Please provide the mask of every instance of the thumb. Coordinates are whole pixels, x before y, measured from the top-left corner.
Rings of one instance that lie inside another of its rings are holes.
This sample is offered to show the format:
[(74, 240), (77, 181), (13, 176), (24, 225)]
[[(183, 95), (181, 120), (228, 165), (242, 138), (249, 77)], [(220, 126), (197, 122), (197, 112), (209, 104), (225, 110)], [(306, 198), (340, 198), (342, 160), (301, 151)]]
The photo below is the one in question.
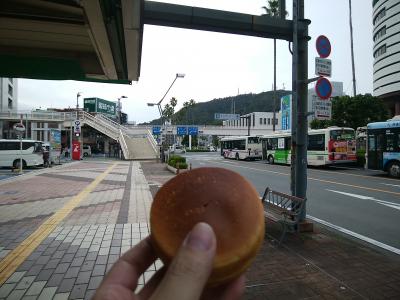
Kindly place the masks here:
[(216, 249), (216, 238), (211, 226), (205, 223), (198, 223), (187, 236), (177, 254), (171, 263), (163, 279), (151, 298), (152, 299), (180, 300), (199, 299), (211, 272)]

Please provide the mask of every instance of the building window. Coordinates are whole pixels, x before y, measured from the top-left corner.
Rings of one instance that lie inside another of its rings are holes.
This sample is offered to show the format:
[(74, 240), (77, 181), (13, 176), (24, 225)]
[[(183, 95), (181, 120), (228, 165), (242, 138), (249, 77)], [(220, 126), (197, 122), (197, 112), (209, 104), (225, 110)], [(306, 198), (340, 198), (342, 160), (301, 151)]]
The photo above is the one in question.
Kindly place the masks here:
[(262, 125), (263, 123), (263, 119), (261, 117), (259, 120), (259, 124)]
[(13, 109), (13, 100), (10, 98), (8, 98), (8, 109)]
[(266, 118), (264, 118), (264, 125), (266, 125)]
[(268, 125), (272, 124), (271, 123), (270, 121), (272, 120), (269, 118), (268, 119)]
[(278, 120), (279, 119), (275, 118), (275, 125), (278, 125)]
[(374, 26), (377, 22), (378, 22), (383, 18), (385, 17), (386, 13), (386, 8), (383, 8), (383, 9), (379, 11), (379, 12), (375, 17), (373, 21)]
[(9, 83), (8, 88), (8, 94), (11, 96), (13, 96), (13, 88)]
[(377, 49), (374, 53), (374, 57), (375, 59), (382, 55), (386, 53), (386, 44), (383, 45)]
[(377, 31), (375, 35), (374, 36), (374, 42), (375, 42), (380, 39), (380, 38), (386, 34), (386, 26), (383, 27)]

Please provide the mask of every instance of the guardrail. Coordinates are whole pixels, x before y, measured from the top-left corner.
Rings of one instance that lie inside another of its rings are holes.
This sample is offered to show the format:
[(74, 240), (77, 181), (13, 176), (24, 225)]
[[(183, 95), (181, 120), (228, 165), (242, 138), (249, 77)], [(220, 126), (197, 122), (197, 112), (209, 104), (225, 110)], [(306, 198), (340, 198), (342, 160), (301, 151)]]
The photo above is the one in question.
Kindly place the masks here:
[(116, 140), (120, 139), (119, 138), (119, 131), (120, 129), (103, 120), (88, 113), (84, 112), (80, 112), (79, 117), (80, 115), (80, 120), (89, 124), (89, 125), (110, 137)]
[(156, 154), (156, 157), (158, 157), (159, 153), (159, 149), (158, 144), (153, 135), (151, 131), (149, 130), (147, 130), (147, 138), (148, 138), (150, 142), (152, 147)]
[(13, 111), (6, 112), (2, 111), (4, 112), (0, 112), (0, 119), (13, 119), (18, 120), (22, 118), (25, 122), (25, 120), (33, 121), (37, 120), (44, 121), (58, 121), (75, 120), (76, 118), (76, 112), (43, 112), (21, 111), (11, 112)]
[(121, 148), (121, 149), (123, 153), (125, 160), (129, 159), (129, 150), (126, 143), (122, 130), (120, 128), (119, 133), (119, 140), (118, 138)]

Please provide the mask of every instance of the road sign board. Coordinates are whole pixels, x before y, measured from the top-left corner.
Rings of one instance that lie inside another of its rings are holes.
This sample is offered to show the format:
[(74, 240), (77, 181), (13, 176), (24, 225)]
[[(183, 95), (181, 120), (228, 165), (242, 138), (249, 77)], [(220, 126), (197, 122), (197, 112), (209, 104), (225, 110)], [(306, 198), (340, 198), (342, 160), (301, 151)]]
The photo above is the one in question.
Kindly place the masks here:
[(330, 98), (332, 94), (332, 86), (330, 82), (327, 78), (321, 77), (323, 78), (318, 79), (316, 84), (315, 86), (315, 90), (319, 98), (325, 100)]
[(80, 134), (81, 132), (81, 121), (79, 120), (75, 120), (74, 123), (74, 133), (76, 134)]
[(194, 135), (198, 135), (198, 127), (188, 127), (188, 134), (193, 136)]
[(187, 127), (185, 126), (178, 126), (177, 129), (177, 135), (185, 135), (189, 134), (187, 132)]
[(331, 52), (331, 45), (329, 40), (326, 36), (322, 35), (321, 35), (317, 38), (316, 43), (316, 47), (317, 51), (321, 58), (328, 58)]
[(332, 65), (332, 63), (330, 59), (316, 57), (315, 60), (315, 75), (317, 75), (331, 77)]
[(332, 105), (331, 100), (322, 100), (320, 99), (316, 96), (313, 97), (312, 106), (312, 110), (314, 113), (316, 119), (323, 120), (330, 120), (332, 115)]
[(240, 119), (240, 115), (238, 114), (229, 114), (219, 113), (215, 113), (214, 115), (214, 119), (217, 120), (238, 120)]
[(20, 132), (24, 132), (25, 130), (25, 126), (21, 123), (16, 123), (15, 125), (14, 123), (13, 129), (16, 131)]
[(161, 127), (159, 126), (154, 126), (153, 125), (152, 130), (153, 135), (160, 135), (161, 133)]

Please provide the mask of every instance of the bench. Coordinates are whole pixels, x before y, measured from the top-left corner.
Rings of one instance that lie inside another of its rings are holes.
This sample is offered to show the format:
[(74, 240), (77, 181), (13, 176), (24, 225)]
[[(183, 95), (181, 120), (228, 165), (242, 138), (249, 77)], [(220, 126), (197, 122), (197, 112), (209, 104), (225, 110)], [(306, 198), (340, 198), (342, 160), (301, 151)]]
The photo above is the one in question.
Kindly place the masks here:
[(282, 233), (279, 240), (279, 245), (281, 244), (285, 236), (286, 232), (294, 232), (298, 231), (298, 225), (300, 221), (301, 213), (303, 211), (306, 200), (301, 198), (274, 191), (267, 187), (262, 198), (262, 202), (264, 207), (264, 213), (265, 217), (281, 224), (282, 228)]

